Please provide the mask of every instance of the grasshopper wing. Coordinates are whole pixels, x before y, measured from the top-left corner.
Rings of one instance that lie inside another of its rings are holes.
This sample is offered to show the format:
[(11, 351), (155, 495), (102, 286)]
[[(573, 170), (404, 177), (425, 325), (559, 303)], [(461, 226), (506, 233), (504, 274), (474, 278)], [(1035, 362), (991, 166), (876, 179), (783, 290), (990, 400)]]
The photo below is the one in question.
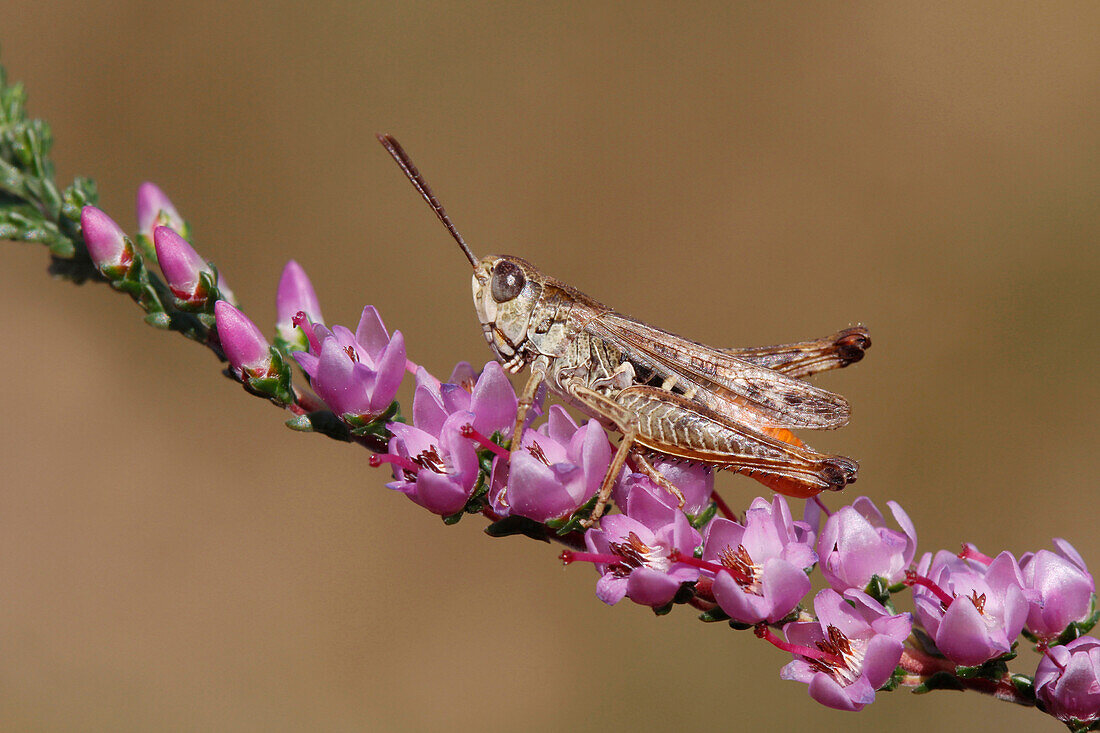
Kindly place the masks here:
[(616, 345), (634, 366), (638, 381), (672, 390), (717, 412), (745, 424), (771, 428), (832, 429), (847, 424), (851, 410), (844, 398), (803, 381), (737, 358), (729, 353), (662, 330), (615, 312), (606, 312), (587, 322), (586, 329), (592, 334)]

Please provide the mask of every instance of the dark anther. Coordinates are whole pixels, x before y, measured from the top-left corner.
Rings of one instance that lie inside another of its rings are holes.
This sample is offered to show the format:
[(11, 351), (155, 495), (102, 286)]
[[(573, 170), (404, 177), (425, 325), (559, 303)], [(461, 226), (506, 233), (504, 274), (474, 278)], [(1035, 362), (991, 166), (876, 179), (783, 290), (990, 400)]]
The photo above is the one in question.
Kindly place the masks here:
[(529, 453), (537, 460), (547, 466), (550, 465), (549, 461), (540, 445), (536, 442), (532, 441), (531, 445), (528, 448)]
[(445, 474), (445, 467), (436, 447), (434, 445), (422, 451), (410, 460), (421, 468), (426, 469), (438, 474)]

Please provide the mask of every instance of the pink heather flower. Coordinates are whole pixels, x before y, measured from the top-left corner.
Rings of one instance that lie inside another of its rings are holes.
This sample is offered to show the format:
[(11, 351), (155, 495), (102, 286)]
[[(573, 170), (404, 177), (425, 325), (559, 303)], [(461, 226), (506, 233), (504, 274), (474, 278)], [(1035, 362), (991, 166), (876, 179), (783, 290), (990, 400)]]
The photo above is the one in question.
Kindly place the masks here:
[(276, 296), (277, 316), (277, 334), (297, 350), (308, 350), (308, 341), (304, 332), (293, 324), (295, 316), (302, 311), (312, 323), (324, 323), (317, 296), (306, 273), (296, 261), (290, 259), (284, 268), (279, 282)]
[(1100, 718), (1100, 640), (1085, 635), (1062, 646), (1050, 647), (1039, 663), (1034, 680), (1036, 695), (1046, 712), (1076, 729), (1083, 729)]
[(1028, 599), (1023, 587), (1023, 576), (1015, 559), (1009, 552), (1002, 552), (985, 567), (980, 563), (964, 560), (947, 551), (939, 551), (933, 560), (931, 553), (926, 553), (919, 563), (916, 574), (912, 575), (914, 601), (918, 618), (943, 655), (958, 665), (976, 666), (1010, 651), (1013, 642), (1022, 630), (1028, 614)]
[(136, 204), (139, 233), (152, 241), (155, 228), (159, 226), (166, 226), (183, 236), (187, 235), (186, 226), (182, 218), (170, 200), (161, 189), (151, 182), (145, 182), (138, 187)]
[(320, 324), (303, 321), (310, 348), (309, 352), (295, 351), (293, 356), (310, 379), (314, 390), (336, 415), (369, 421), (385, 412), (393, 401), (404, 375), (406, 356), (403, 334), (396, 330), (391, 338), (374, 306), (365, 306), (355, 334), (345, 327), (337, 325), (331, 330)]
[(421, 367), (417, 370), (413, 407), (413, 424), (430, 433), (437, 433), (448, 416), (458, 411), (467, 411), (474, 414), (472, 425), (476, 431), (487, 437), (497, 432), (508, 438), (514, 428), (519, 402), (513, 388), (498, 361), (487, 362), (479, 376), (467, 362), (460, 362), (455, 368), (448, 383), (441, 383)]
[(247, 316), (227, 302), (219, 299), (214, 305), (217, 333), (226, 357), (233, 372), (243, 381), (251, 377), (262, 377), (271, 375), (272, 361), (270, 346), (263, 334)]
[(747, 511), (744, 525), (722, 518), (714, 518), (708, 526), (702, 560), (715, 565), (713, 593), (719, 605), (734, 621), (750, 624), (765, 622), (774, 623), (788, 615), (811, 589), (811, 582), (806, 572), (818, 559), (811, 547), (814, 535), (804, 523), (793, 521), (787, 503), (782, 496), (776, 495), (771, 503), (762, 498), (755, 498)]
[(113, 279), (121, 277), (127, 272), (133, 260), (133, 249), (120, 227), (107, 215), (96, 207), (89, 205), (81, 209), (81, 228), (90, 257), (100, 271), (107, 277)]
[(612, 606), (625, 596), (642, 605), (660, 607), (670, 602), (682, 584), (699, 578), (698, 568), (674, 561), (674, 557), (691, 557), (702, 539), (682, 512), (677, 511), (668, 523), (654, 529), (635, 519), (622, 514), (606, 515), (601, 518), (599, 527), (586, 531), (585, 542), (590, 553), (575, 553), (575, 559), (593, 561), (601, 575), (595, 594), (602, 601)]
[(402, 492), (412, 501), (441, 516), (452, 515), (462, 510), (472, 494), (479, 474), (479, 464), (473, 441), (461, 436), (460, 429), (472, 419), (471, 413), (457, 412), (448, 417), (438, 435), (401, 423), (391, 423), (386, 425), (393, 435), (389, 444), (390, 454), (372, 456), (371, 465), (387, 462), (393, 464), (396, 481), (386, 484), (388, 488)]
[[(882, 514), (868, 497), (859, 497), (849, 506), (842, 507), (828, 518), (819, 536), (817, 547), (821, 571), (829, 585), (840, 592), (849, 588), (865, 589), (873, 576), (878, 575), (891, 584), (904, 580), (906, 570), (912, 562), (916, 547), (916, 530), (909, 517), (895, 501), (886, 502), (902, 531), (888, 528)], [(812, 523), (818, 506), (815, 501), (807, 501), (807, 517)]]
[(1034, 591), (1037, 596), (1031, 600), (1026, 627), (1038, 638), (1050, 640), (1059, 636), (1071, 622), (1084, 620), (1090, 613), (1095, 584), (1081, 557), (1069, 543), (1057, 537), (1054, 541), (1056, 551), (1041, 550), (1036, 554), (1028, 553), (1021, 557), (1020, 565), (1023, 575), (1025, 587)]
[(497, 514), (523, 516), (539, 522), (545, 522), (567, 516), (576, 510), (598, 491), (610, 465), (612, 450), (605, 432), (596, 420), (591, 420), (580, 429), (561, 406), (555, 405), (550, 408), (547, 422), (538, 428), (524, 430), (518, 449), (513, 449), (507, 462), (507, 488), (502, 498), (504, 459), (498, 458), (494, 467), (496, 481), (491, 483), (490, 502)]
[(795, 660), (786, 665), (780, 673), (782, 679), (808, 683), (810, 696), (819, 703), (838, 710), (857, 711), (874, 701), (875, 691), (889, 680), (899, 662), (912, 625), (909, 614), (890, 615), (882, 605), (861, 591), (850, 589), (841, 594), (831, 589), (824, 589), (815, 596), (814, 605), (817, 621), (788, 623), (783, 629), (788, 645), (778, 645), (795, 654)]

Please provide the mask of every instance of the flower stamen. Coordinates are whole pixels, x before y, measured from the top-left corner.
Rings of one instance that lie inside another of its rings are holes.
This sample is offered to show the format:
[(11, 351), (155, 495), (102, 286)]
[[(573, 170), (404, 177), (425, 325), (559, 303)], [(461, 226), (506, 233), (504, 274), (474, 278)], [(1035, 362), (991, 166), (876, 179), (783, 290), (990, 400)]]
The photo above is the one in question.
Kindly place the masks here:
[(609, 554), (579, 552), (568, 550), (564, 550), (558, 557), (566, 567), (574, 562), (590, 562), (596, 564), (603, 564), (611, 566), (617, 566), (622, 564), (623, 558), (617, 555)]
[(549, 461), (540, 445), (533, 440), (531, 444), (528, 448), (528, 452), (537, 460), (547, 466), (550, 465)]
[(432, 445), (429, 448), (422, 451), (415, 457), (410, 460), (421, 468), (425, 468), (437, 474), (446, 474), (445, 466), (436, 446)]
[(374, 454), (370, 456), (369, 463), (372, 467), (378, 467), (385, 463), (391, 464), (409, 473), (416, 474), (420, 467), (407, 457), (394, 454)]
[(471, 439), (498, 456), (502, 458), (508, 458), (511, 452), (495, 443), (478, 431), (470, 424), (465, 424), (460, 429), (460, 433), (463, 437)]
[[(812, 664), (826, 666), (830, 672), (837, 667), (846, 666), (843, 658), (821, 647), (828, 644), (827, 642), (818, 642), (818, 649), (790, 643), (775, 635), (766, 624), (761, 623), (754, 626), (754, 632), (758, 637), (767, 641), (782, 650), (801, 657)], [(830, 636), (835, 627), (829, 626)]]
[(908, 586), (920, 585), (928, 589), (938, 598), (945, 609), (955, 600), (954, 596), (948, 593), (932, 580), (924, 576), (919, 575), (914, 571), (910, 570), (906, 570), (906, 577), (904, 582)]
[(982, 553), (971, 543), (963, 543), (962, 548), (957, 555), (960, 559), (976, 561), (988, 567), (993, 561), (993, 559)]

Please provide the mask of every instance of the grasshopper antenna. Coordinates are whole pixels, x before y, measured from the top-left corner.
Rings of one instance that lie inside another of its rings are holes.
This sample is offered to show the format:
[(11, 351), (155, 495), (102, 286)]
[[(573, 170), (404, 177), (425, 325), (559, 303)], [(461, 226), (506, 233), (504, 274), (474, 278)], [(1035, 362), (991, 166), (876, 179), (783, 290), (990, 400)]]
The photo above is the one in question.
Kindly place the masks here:
[(378, 134), (377, 138), (401, 168), (410, 181), (423, 197), (458, 244), (473, 266), (477, 267), (477, 259), (456, 228), (443, 207), (406, 152), (395, 138), (387, 134)]

